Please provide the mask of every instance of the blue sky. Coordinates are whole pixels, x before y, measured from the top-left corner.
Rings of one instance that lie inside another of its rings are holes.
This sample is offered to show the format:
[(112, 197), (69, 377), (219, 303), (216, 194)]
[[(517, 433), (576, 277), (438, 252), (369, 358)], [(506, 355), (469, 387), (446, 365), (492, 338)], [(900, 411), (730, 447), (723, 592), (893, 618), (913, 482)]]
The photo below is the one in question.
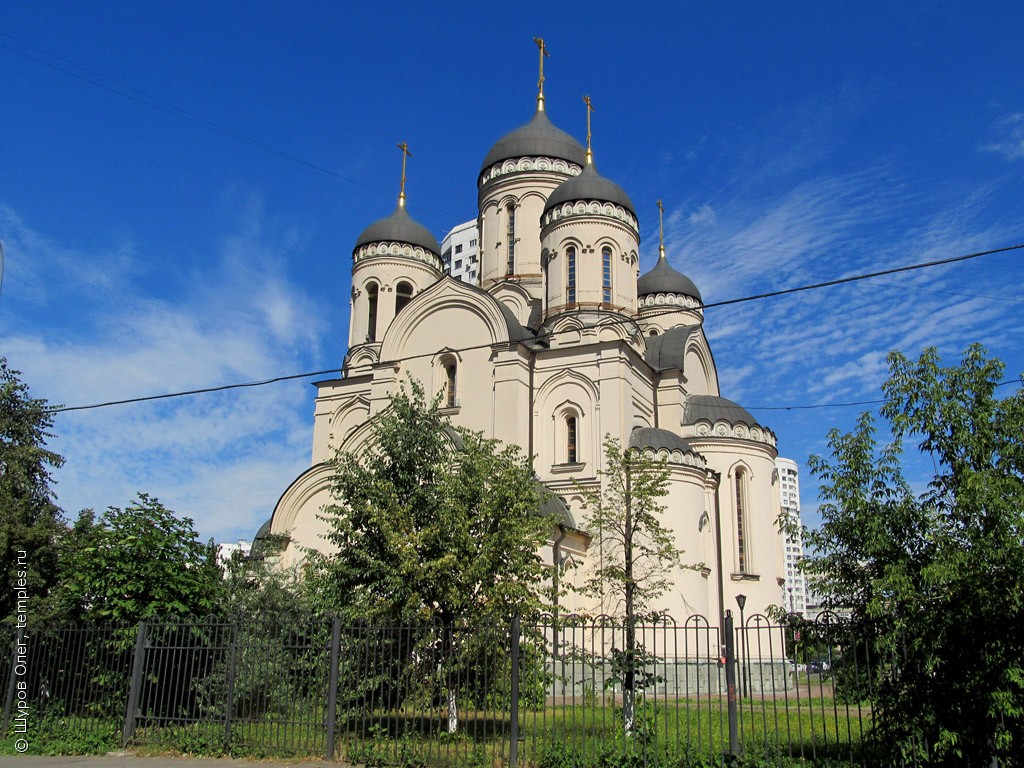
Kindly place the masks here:
[[(476, 171), (491, 144), (532, 115), (537, 75), (535, 36), (545, 36), (552, 54), (545, 71), (548, 111), (556, 125), (584, 139), (583, 93), (592, 97), (595, 158), (602, 173), (624, 187), (640, 211), (644, 270), (657, 258), (657, 198), (665, 202), (668, 258), (696, 282), (708, 302), (1024, 242), (1024, 7), (1019, 3), (780, 3), (520, 4), (110, 2), (22, 3), (7, 8), (0, 36), (0, 236), (7, 256), (0, 303), (0, 350), (39, 396), (57, 404), (77, 405), (339, 367), (346, 346), (351, 246), (364, 226), (393, 210), (401, 167), (396, 142), (409, 142), (408, 210), (437, 235), (476, 215)], [(709, 311), (705, 320), (725, 396), (751, 407), (876, 399), (890, 348), (913, 355), (933, 344), (951, 361), (976, 340), (1007, 361), (1010, 376), (1024, 370), (1024, 254), (1013, 252), (944, 267)], [(58, 501), (67, 512), (126, 504), (138, 490), (152, 493), (218, 541), (251, 535), (310, 457), (313, 387), (305, 380), (233, 392), (56, 415), (53, 447), (67, 459), (57, 476)], [(780, 450), (803, 465), (802, 500), (812, 523), (817, 490), (804, 465), (831, 427), (849, 428), (859, 408), (754, 412), (778, 433)]]

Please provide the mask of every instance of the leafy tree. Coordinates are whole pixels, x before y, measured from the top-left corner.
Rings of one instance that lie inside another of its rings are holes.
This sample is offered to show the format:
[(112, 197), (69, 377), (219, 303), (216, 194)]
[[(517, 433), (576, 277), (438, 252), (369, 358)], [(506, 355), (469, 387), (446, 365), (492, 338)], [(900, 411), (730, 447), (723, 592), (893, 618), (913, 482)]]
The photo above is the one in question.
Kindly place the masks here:
[(303, 582), (295, 571), (283, 568), (274, 560), (259, 551), (268, 547), (275, 551), (284, 537), (274, 535), (258, 543), (249, 556), (236, 551), (224, 566), (224, 579), (225, 597), (219, 610), (227, 617), (236, 617), (250, 624), (282, 625), (293, 624), (307, 620), (315, 611)]
[[(892, 352), (882, 414), (889, 423), (894, 441), (879, 449), (874, 421), (865, 413), (852, 433), (829, 432), (830, 458), (812, 457), (810, 467), (820, 481), (822, 528), (807, 533), (810, 546), (819, 553), (805, 564), (814, 586), (830, 606), (849, 610), (859, 632), (873, 644), (876, 677), (874, 712), (878, 745), (892, 759), (918, 765), (981, 765), (998, 758), (1000, 765), (1019, 765), (1024, 745), (1024, 390), (1000, 400), (996, 395), (1005, 366), (976, 345), (967, 349), (959, 366), (942, 367), (935, 349), (926, 350), (916, 362)], [(904, 438), (917, 438), (920, 454), (934, 462), (934, 475), (923, 493), (916, 494), (901, 470)]]
[[(333, 496), (338, 501), (323, 512), (332, 529), (327, 537), (338, 551), (329, 557), (314, 556), (310, 579), (322, 603), (349, 619), (369, 622), (375, 627), (434, 627), (420, 634), (396, 629), (387, 649), (377, 650), (377, 657), (391, 659), (396, 668), (363, 683), (388, 686), (388, 692), (375, 692), (378, 701), (401, 697), (399, 679), (430, 679), (435, 670), (410, 671), (417, 660), (436, 659), (438, 665), (464, 665), (454, 677), (469, 688), (482, 663), (499, 663), (498, 659), (465, 661), (458, 638), (472, 637), (472, 630), (537, 606), (536, 592), (545, 572), (537, 552), (553, 526), (540, 512), (542, 497), (529, 461), (516, 446), (503, 446), (476, 433), (454, 429), (438, 409), (438, 401), (427, 403), (422, 387), (413, 382), (408, 392), (403, 388), (375, 422), (370, 447), (359, 454), (339, 453), (334, 462)], [(448, 687), (449, 727), (455, 726), (455, 691)], [(438, 647), (423, 648), (423, 641)]]
[(214, 545), (201, 543), (190, 519), (178, 517), (153, 497), (142, 493), (125, 508), (110, 507), (97, 521), (91, 511), (83, 512), (72, 531), (77, 533), (79, 546), (66, 557), (62, 600), (69, 610), (93, 621), (132, 626), (142, 619), (161, 616), (205, 615), (216, 611), (223, 603), (224, 585)]
[(316, 560), (315, 582), (328, 603), (352, 618), (407, 624), (435, 621), (448, 626), (461, 619), (505, 616), (536, 603), (536, 587), (545, 573), (537, 552), (553, 525), (539, 513), (541, 497), (530, 462), (516, 446), (502, 446), (475, 433), (453, 429), (435, 402), (427, 404), (422, 388), (414, 383), (409, 394), (401, 390), (375, 424), (371, 448), (359, 454), (341, 453), (336, 457), (332, 491), (337, 502), (324, 510), (332, 529), (327, 538), (337, 547), (337, 554)]
[(579, 486), (588, 509), (587, 528), (593, 537), (588, 559), (592, 565), (580, 589), (583, 594), (599, 599), (603, 612), (622, 616), (625, 629), (624, 648), (615, 651), (613, 679), (622, 683), (624, 696), (623, 713), (626, 733), (633, 733), (635, 725), (635, 694), (649, 679), (642, 673), (647, 653), (636, 642), (636, 622), (650, 615), (655, 602), (669, 587), (673, 569), (681, 566), (682, 550), (677, 547), (672, 531), (663, 525), (664, 507), (660, 499), (667, 495), (669, 470), (666, 464), (634, 449), (623, 449), (618, 440), (605, 436), (605, 469), (599, 472), (600, 484), (597, 489)]
[[(54, 502), (50, 487), (52, 470), (60, 467), (64, 459), (45, 447), (47, 438), (51, 437), (52, 417), (45, 400), (30, 397), (28, 387), (19, 378), (20, 373), (9, 368), (5, 358), (0, 357), (0, 573), (3, 577), (0, 592), (0, 618), (12, 620), (17, 608), (18, 587), (26, 591), (33, 609), (56, 581), (56, 539), (63, 529), (60, 510)], [(23, 554), (19, 565), (19, 552)]]

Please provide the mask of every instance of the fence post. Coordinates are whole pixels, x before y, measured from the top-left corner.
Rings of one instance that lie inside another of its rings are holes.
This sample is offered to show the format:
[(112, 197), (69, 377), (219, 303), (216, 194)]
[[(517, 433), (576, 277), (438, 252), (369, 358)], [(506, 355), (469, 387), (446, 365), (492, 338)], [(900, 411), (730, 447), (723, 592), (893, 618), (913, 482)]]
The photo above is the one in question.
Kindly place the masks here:
[(337, 703), (337, 696), (339, 669), (341, 622), (339, 617), (334, 617), (332, 624), (332, 634), (330, 648), (329, 689), (328, 694), (326, 749), (325, 760), (334, 762), (336, 749)]
[(511, 670), (510, 693), (510, 739), (509, 768), (517, 768), (519, 732), (519, 688), (520, 622), (520, 617), (517, 611), (512, 617), (511, 636)]
[(126, 746), (135, 737), (136, 714), (144, 676), (145, 648), (147, 640), (148, 628), (148, 620), (141, 620), (138, 625), (136, 641), (132, 664), (130, 687), (124, 723), (122, 733), (122, 747)]
[(237, 620), (232, 622), (231, 629), (230, 661), (228, 672), (225, 714), (225, 740), (224, 747), (226, 751), (230, 749), (232, 738), (232, 719), (234, 704), (234, 689), (236, 676), (238, 637), (238, 625)]
[(8, 730), (14, 699), (18, 676), (17, 671), (19, 667), (18, 660), (20, 653), (20, 648), (24, 646), (24, 634), (25, 626), (19, 623), (11, 651), (10, 662), (10, 675), (3, 713), (3, 717), (2, 736), (6, 738)]
[(729, 744), (729, 754), (735, 756), (740, 754), (738, 731), (738, 712), (736, 686), (736, 661), (735, 650), (734, 621), (731, 610), (725, 610), (724, 630), (725, 648), (725, 667), (727, 691)]

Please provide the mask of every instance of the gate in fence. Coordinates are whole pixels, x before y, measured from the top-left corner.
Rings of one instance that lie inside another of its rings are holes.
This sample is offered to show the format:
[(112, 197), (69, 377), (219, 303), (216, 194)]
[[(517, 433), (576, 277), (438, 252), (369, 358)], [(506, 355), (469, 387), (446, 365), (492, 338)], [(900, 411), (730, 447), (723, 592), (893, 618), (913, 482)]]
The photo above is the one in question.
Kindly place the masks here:
[(360, 764), (506, 764), (514, 768), (562, 759), (592, 765), (616, 752), (628, 752), (647, 765), (750, 751), (810, 758), (827, 757), (861, 764), (871, 713), (864, 696), (871, 686), (843, 661), (856, 658), (832, 624), (794, 638), (793, 630), (756, 615), (737, 628), (729, 614), (723, 629), (696, 615), (680, 624), (665, 617), (636, 624), (632, 634), (616, 618), (563, 616), (499, 625), (349, 626), (336, 619), (313, 618), (294, 624), (214, 620), (146, 621), (135, 628), (87, 627), (38, 627), (8, 638), (13, 647), (5, 685), (4, 734), (9, 738), (26, 722), (38, 739), (76, 736), (189, 751), (322, 756)]

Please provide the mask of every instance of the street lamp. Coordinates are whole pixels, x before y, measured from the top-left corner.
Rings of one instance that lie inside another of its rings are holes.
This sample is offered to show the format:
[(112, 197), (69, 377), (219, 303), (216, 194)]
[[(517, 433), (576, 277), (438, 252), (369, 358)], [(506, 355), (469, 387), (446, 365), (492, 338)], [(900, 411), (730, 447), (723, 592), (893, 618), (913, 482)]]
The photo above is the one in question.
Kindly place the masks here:
[(744, 611), (746, 600), (746, 596), (742, 594), (738, 594), (735, 598), (739, 608), (740, 616), (741, 650), (742, 663), (741, 686), (741, 696), (745, 698), (748, 694), (747, 673), (747, 660), (746, 637)]

